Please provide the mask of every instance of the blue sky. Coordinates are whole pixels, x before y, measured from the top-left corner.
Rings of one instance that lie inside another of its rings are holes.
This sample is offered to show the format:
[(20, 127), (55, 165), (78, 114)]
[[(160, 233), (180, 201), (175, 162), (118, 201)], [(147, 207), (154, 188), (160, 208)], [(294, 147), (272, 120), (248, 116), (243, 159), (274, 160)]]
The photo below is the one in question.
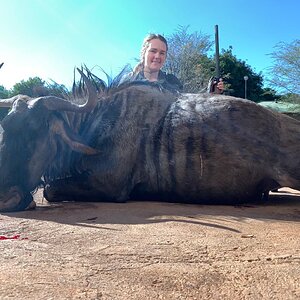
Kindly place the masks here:
[(0, 85), (10, 88), (17, 82), (30, 77), (38, 76), (45, 80), (52, 79), (69, 87), (72, 83), (74, 67), (84, 63), (90, 68), (100, 66), (109, 74), (115, 75), (128, 63), (135, 65), (135, 58), (139, 57), (140, 46), (145, 35), (150, 32), (160, 33), (167, 36), (173, 33), (179, 25), (190, 26), (190, 33), (197, 31), (210, 35), (214, 40), (214, 25), (219, 24), (220, 48), (233, 47), (233, 53), (238, 58), (244, 60), (257, 72), (265, 72), (272, 64), (272, 60), (267, 54), (273, 52), (275, 45), (281, 41), (289, 43), (300, 38), (300, 20), (299, 16), (300, 0), (228, 0), (222, 1), (190, 0), (155, 0), (149, 1), (131, 0), (0, 0), (0, 63), (5, 62), (0, 71)]

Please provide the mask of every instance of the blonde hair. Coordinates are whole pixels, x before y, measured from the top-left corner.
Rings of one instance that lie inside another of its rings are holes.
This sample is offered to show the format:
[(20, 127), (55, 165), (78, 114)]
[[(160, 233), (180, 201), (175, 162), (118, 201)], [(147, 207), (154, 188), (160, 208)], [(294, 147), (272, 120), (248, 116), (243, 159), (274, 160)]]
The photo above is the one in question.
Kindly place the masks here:
[(158, 39), (163, 42), (166, 46), (166, 50), (168, 51), (168, 45), (167, 41), (162, 35), (158, 34), (150, 33), (145, 37), (141, 48), (140, 55), (140, 61), (135, 67), (133, 71), (133, 74), (136, 74), (143, 70), (145, 59), (145, 54), (151, 40), (156, 39)]

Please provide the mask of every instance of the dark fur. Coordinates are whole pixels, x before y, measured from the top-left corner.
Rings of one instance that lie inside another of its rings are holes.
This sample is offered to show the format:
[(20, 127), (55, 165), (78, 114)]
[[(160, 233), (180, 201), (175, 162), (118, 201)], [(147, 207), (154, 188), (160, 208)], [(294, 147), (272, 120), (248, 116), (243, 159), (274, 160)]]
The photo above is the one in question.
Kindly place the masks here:
[[(262, 193), (283, 185), (300, 189), (300, 129), (299, 122), (288, 117), (265, 109), (252, 102), (225, 96), (194, 95), (188, 94), (178, 95), (162, 89), (159, 85), (140, 82), (111, 87), (103, 86), (98, 88), (99, 96), (98, 104), (92, 112), (83, 114), (49, 111), (42, 105), (36, 104), (30, 109), (24, 108), (23, 112), (14, 111), (5, 119), (0, 152), (0, 186), (1, 192), (8, 190), (10, 186), (19, 186), (26, 196), (37, 187), (43, 174), (47, 186), (45, 194), (48, 201), (70, 200), (91, 201), (125, 201), (129, 199), (145, 199), (202, 203), (238, 203), (261, 198)], [(69, 137), (96, 149), (100, 152), (95, 155), (85, 155), (73, 152), (51, 129), (57, 120), (63, 120), (65, 129)], [(81, 85), (74, 93), (82, 94), (85, 85)]]

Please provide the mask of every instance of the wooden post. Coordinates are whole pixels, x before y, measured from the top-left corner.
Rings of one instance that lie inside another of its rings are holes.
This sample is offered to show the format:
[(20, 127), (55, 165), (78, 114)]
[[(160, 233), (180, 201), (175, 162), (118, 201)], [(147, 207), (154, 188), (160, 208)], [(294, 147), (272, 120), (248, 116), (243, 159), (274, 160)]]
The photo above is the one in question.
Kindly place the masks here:
[(220, 75), (220, 68), (219, 51), (219, 40), (218, 25), (215, 25), (215, 54), (216, 70), (216, 76), (218, 80), (221, 76)]

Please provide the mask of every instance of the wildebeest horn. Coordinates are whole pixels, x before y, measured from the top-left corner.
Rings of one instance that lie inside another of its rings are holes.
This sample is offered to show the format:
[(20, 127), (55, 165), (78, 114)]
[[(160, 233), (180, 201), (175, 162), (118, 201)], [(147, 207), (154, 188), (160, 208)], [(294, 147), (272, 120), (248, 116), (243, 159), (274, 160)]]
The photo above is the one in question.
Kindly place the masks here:
[(30, 100), (31, 98), (31, 97), (24, 95), (17, 95), (15, 96), (14, 96), (10, 98), (4, 99), (0, 99), (0, 107), (12, 107), (13, 103), (17, 100), (22, 100), (26, 102)]
[(89, 146), (73, 140), (69, 138), (68, 134), (66, 132), (62, 121), (58, 120), (57, 119), (54, 123), (53, 121), (51, 128), (52, 132), (60, 136), (63, 140), (73, 151), (79, 152), (89, 155), (99, 154), (99, 151)]
[(87, 88), (87, 91), (88, 95), (87, 100), (84, 104), (80, 105), (64, 100), (64, 99), (52, 96), (48, 96), (37, 98), (32, 105), (38, 101), (38, 102), (42, 101), (45, 106), (50, 110), (56, 110), (69, 111), (78, 112), (82, 113), (92, 111), (95, 106), (96, 106), (98, 98), (97, 99), (97, 94), (96, 90), (93, 86), (90, 81), (84, 73), (79, 69), (77, 69), (81, 75), (82, 76)]
[(0, 107), (11, 107), (14, 101), (12, 98), (7, 98), (9, 99), (0, 99)]
[[(71, 102), (61, 98), (53, 96), (45, 96), (34, 99), (29, 105), (32, 106), (38, 102), (42, 102), (47, 109), (52, 110), (60, 110), (65, 111), (82, 112), (80, 113), (88, 112), (93, 110), (97, 103), (97, 94), (96, 90), (93, 86), (90, 81), (87, 77), (81, 70), (77, 68), (78, 71), (81, 75), (86, 85), (88, 94), (87, 100), (84, 104), (80, 105)], [(18, 95), (7, 99), (0, 99), (0, 107), (12, 107), (13, 103), (17, 100), (30, 101), (28, 100), (33, 99), (28, 96), (22, 95)]]

